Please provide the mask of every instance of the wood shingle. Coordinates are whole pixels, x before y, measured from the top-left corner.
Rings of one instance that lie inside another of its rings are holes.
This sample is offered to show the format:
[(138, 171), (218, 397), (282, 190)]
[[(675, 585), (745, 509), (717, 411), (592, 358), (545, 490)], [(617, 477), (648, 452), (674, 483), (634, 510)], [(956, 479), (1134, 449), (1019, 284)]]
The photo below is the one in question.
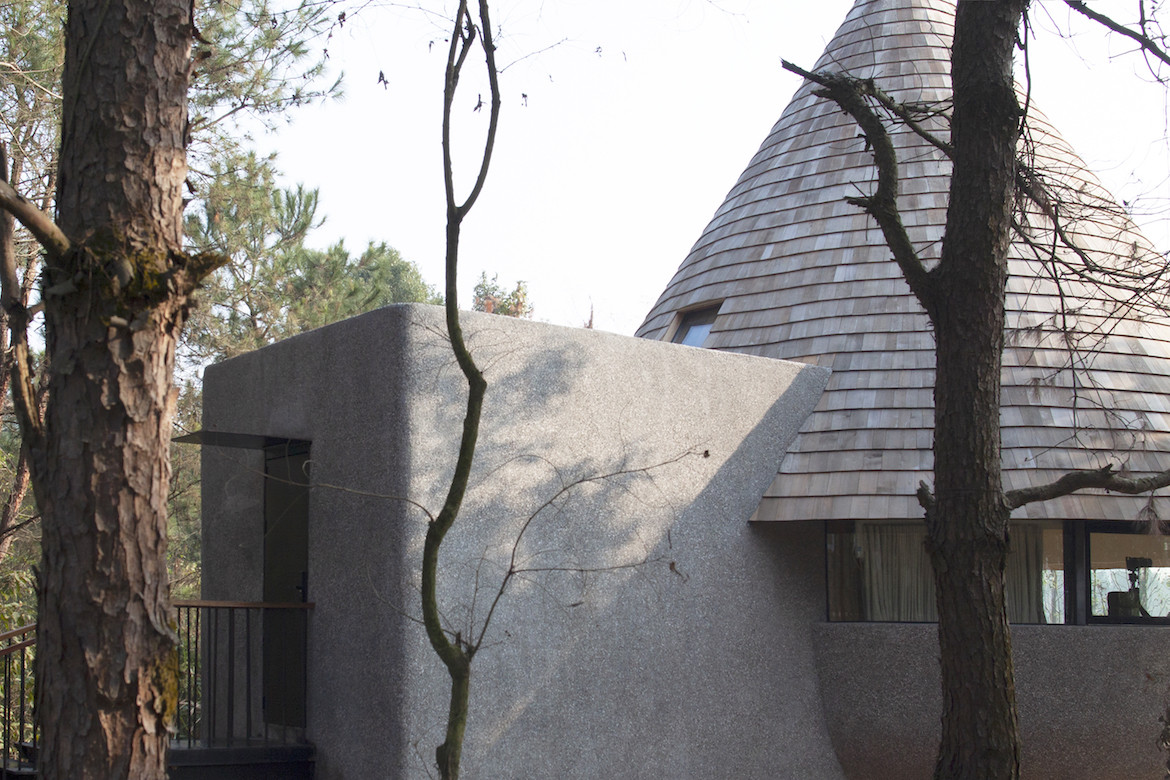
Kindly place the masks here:
[[(934, 341), (926, 316), (906, 286), (875, 224), (844, 198), (871, 191), (875, 177), (872, 159), (850, 119), (805, 84), (794, 97), (639, 329), (639, 336), (664, 339), (682, 310), (705, 304), (721, 305), (705, 347), (814, 363), (834, 369), (829, 387), (784, 460), (754, 519), (762, 521), (816, 519), (902, 519), (922, 516), (914, 494), (920, 480), (930, 480)], [(1144, 305), (1134, 306), (1126, 289), (1097, 286), (1067, 271), (1079, 261), (1069, 251), (1052, 258), (1053, 226), (1037, 208), (1021, 208), (1018, 220), (1030, 228), (1030, 240), (1015, 239), (1010, 254), (1002, 407), (1004, 482), (1008, 489), (1048, 482), (1068, 469), (1116, 464), (1135, 472), (1170, 468), (1170, 322)], [(814, 68), (872, 78), (898, 100), (945, 105), (949, 95), (949, 61), (954, 9), (951, 0), (859, 0)], [(1062, 228), (1101, 265), (1140, 275), (1162, 264), (1126, 216), (1034, 107), (1029, 115), (1031, 165), (1049, 190), (1062, 196)], [(903, 127), (891, 132), (901, 162), (900, 210), (919, 254), (927, 261), (937, 259), (946, 218), (950, 166), (940, 152)], [(1147, 497), (1079, 495), (1020, 509), (1019, 518), (1134, 520)], [(928, 129), (946, 136), (945, 122), (927, 119)]]

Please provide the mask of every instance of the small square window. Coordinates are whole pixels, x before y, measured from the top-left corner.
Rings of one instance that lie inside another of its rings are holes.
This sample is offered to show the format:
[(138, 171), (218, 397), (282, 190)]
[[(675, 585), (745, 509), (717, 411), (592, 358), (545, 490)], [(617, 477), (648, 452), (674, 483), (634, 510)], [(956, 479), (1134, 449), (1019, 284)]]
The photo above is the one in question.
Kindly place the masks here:
[(710, 333), (719, 311), (720, 305), (715, 305), (691, 310), (682, 314), (680, 322), (671, 340), (672, 343), (698, 347), (702, 347)]

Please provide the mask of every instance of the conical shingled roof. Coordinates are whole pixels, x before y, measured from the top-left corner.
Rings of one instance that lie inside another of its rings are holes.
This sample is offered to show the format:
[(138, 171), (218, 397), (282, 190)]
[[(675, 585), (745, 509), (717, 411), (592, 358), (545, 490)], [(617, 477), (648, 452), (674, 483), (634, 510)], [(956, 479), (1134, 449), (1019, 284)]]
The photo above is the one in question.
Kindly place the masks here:
[[(908, 289), (874, 222), (844, 198), (872, 191), (876, 170), (853, 121), (806, 84), (801, 87), (638, 331), (645, 338), (667, 338), (687, 309), (722, 303), (705, 347), (822, 364), (834, 370), (822, 401), (795, 442), (756, 515), (761, 520), (914, 518), (922, 515), (914, 496), (919, 480), (930, 479), (933, 418), (933, 337), (925, 314)], [(1170, 468), (1170, 326), (1128, 310), (1125, 290), (1098, 291), (1052, 271), (1079, 258), (1063, 249), (1052, 263), (1052, 224), (1033, 207), (1019, 218), (1031, 226), (1032, 240), (1013, 242), (1007, 300), (1008, 329), (1003, 371), (1003, 448), (1005, 489), (1044, 483), (1070, 468), (1092, 468), (1114, 461), (1137, 473)], [(870, 78), (899, 100), (935, 103), (947, 100), (954, 5), (950, 0), (858, 0), (815, 67)], [(1036, 168), (1046, 171), (1046, 183), (1074, 201), (1061, 206), (1061, 227), (1094, 252), (1093, 261), (1139, 273), (1162, 265), (1076, 156), (1032, 108), (1030, 114)], [(901, 165), (899, 207), (921, 257), (937, 260), (946, 214), (949, 165), (941, 153), (903, 127), (893, 133)], [(1022, 508), (1016, 516), (1059, 519), (1135, 519), (1146, 498), (1082, 494)], [(941, 120), (932, 129), (946, 134)]]

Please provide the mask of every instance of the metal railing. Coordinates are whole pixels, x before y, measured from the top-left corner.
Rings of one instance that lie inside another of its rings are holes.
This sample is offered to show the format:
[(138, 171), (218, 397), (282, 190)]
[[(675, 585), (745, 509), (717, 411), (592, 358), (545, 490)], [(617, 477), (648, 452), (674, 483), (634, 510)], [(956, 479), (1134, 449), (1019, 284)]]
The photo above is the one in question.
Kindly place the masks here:
[[(312, 603), (257, 603), (196, 600), (176, 602), (180, 680), (175, 744), (187, 748), (293, 744), (303, 741), (306, 709), (308, 616)], [(36, 623), (0, 634), (0, 778), (31, 770), (35, 760), (37, 730), (33, 714)]]
[(36, 728), (33, 716), (33, 658), (35, 651), (36, 624), (30, 624), (0, 634), (0, 726), (3, 730), (0, 745), (2, 752), (0, 759), (0, 773), (5, 777), (31, 768), (35, 761)]
[(296, 743), (303, 740), (306, 710), (308, 617), (311, 603), (262, 603), (197, 600), (176, 602), (181, 678), (176, 742), (183, 747), (224, 747)]

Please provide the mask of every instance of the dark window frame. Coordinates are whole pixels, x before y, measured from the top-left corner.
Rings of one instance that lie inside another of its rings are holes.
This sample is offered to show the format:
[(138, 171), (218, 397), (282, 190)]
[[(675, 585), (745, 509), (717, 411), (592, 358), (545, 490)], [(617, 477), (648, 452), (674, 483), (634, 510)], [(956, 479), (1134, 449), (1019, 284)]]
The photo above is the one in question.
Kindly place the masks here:
[[(719, 315), (723, 301), (712, 303), (707, 303), (681, 311), (677, 316), (677, 323), (670, 336), (670, 343), (696, 347), (702, 347), (708, 338)], [(691, 334), (701, 332), (701, 338), (697, 339), (691, 338)]]
[(1077, 583), (1081, 595), (1077, 605), (1081, 611), (1077, 616), (1080, 625), (1138, 625), (1161, 626), (1170, 625), (1170, 616), (1113, 616), (1092, 614), (1091, 608), (1092, 534), (1110, 534), (1139, 536), (1148, 534), (1148, 527), (1146, 523), (1133, 521), (1090, 521), (1080, 523), (1083, 551), (1083, 581)]
[[(1129, 521), (1064, 521), (1062, 525), (1063, 535), (1064, 583), (1064, 625), (1138, 625), (1161, 626), (1170, 625), (1170, 616), (1112, 616), (1093, 615), (1091, 610), (1092, 564), (1091, 538), (1093, 534), (1143, 535), (1149, 532), (1146, 523)], [(888, 622), (833, 618), (833, 596), (830, 592), (832, 572), (830, 547), (830, 534), (847, 532), (854, 520), (823, 521), (824, 541), (823, 547), (824, 555), (825, 620), (829, 622)], [(1054, 623), (1014, 623), (1018, 625), (1061, 625)], [(922, 622), (905, 620), (896, 622)]]

